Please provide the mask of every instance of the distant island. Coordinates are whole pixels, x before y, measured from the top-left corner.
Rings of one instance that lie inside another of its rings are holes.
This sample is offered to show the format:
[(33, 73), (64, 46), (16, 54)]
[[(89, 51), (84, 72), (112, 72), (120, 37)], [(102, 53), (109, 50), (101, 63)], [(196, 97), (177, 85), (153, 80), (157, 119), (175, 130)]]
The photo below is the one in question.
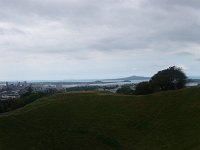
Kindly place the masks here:
[(109, 80), (124, 80), (126, 81), (129, 80), (149, 80), (150, 78), (150, 77), (136, 76), (131, 76), (122, 78), (112, 79)]

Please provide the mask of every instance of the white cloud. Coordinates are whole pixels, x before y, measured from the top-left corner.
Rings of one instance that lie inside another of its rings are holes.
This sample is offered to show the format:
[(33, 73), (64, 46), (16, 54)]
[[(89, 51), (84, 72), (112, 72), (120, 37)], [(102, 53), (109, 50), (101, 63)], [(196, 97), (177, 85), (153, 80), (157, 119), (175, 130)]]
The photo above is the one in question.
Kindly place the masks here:
[[(16, 78), (28, 78), (33, 79), (37, 74), (38, 78), (53, 78), (53, 71), (60, 73), (54, 77), (59, 79), (64, 77), (69, 78), (76, 76), (78, 78), (82, 76), (87, 77), (120, 76), (124, 76), (132, 74), (150, 75), (159, 69), (173, 65), (180, 64), (187, 67), (188, 72), (192, 74), (198, 74), (197, 67), (200, 61), (196, 61), (200, 56), (199, 44), (200, 40), (199, 34), (200, 18), (200, 13), (198, 10), (200, 3), (194, 0), (190, 1), (174, 0), (175, 1), (159, 0), (105, 0), (99, 1), (95, 0), (46, 0), (42, 1), (38, 0), (24, 0), (12, 1), (0, 0), (0, 52), (2, 56), (0, 60), (0, 69), (4, 70), (5, 74), (0, 75), (0, 79), (5, 79), (6, 74), (14, 73), (9, 68), (13, 66), (21, 70)], [(183, 54), (189, 53), (192, 55), (183, 62)], [(15, 78), (9, 75), (7, 79)], [(29, 72), (28, 77), (24, 74)], [(27, 66), (23, 68), (19, 67)], [(71, 69), (65, 69), (67, 67)]]

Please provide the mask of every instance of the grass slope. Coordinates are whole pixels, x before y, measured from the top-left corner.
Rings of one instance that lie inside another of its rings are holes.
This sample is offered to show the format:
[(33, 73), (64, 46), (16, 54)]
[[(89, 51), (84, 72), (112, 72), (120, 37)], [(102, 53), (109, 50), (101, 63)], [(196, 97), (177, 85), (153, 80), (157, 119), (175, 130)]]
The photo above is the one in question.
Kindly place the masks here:
[(173, 91), (144, 96), (127, 96), (105, 95), (93, 93), (60, 94), (45, 98), (42, 98), (27, 106), (7, 116), (0, 116), (0, 150), (85, 150), (109, 150), (114, 149), (118, 150), (122, 149), (129, 150), (189, 150), (200, 150), (200, 89), (185, 89), (178, 91)]

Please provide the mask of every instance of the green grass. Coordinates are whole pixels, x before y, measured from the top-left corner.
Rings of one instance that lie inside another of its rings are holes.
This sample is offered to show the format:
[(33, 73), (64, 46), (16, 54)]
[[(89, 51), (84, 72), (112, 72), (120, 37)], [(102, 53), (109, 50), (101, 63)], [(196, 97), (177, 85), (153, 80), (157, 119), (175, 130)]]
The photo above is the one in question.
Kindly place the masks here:
[(200, 89), (184, 89), (177, 91), (172, 91), (143, 96), (108, 95), (97, 93), (83, 93), (59, 94), (48, 97), (42, 98), (14, 112), (7, 116), (0, 116), (0, 150), (116, 150), (173, 150), (200, 150)]

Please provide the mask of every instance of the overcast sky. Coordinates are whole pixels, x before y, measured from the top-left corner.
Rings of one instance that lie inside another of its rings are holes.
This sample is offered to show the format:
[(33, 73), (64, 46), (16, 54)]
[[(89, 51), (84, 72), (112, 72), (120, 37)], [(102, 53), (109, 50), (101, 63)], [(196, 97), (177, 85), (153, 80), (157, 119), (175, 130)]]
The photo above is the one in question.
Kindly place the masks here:
[(200, 76), (200, 0), (0, 0), (0, 80), (19, 80), (80, 79), (108, 78), (123, 77), (132, 75), (151, 76), (159, 70), (175, 65), (183, 68), (187, 75), (196, 76)]

